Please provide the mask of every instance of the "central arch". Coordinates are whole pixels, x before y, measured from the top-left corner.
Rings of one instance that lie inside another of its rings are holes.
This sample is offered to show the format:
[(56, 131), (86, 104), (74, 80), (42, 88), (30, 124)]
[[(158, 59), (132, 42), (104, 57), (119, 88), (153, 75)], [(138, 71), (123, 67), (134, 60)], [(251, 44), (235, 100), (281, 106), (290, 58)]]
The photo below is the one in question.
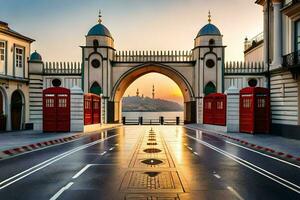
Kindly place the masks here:
[(116, 82), (113, 88), (111, 98), (109, 102), (108, 109), (111, 112), (108, 112), (108, 118), (109, 122), (120, 122), (121, 118), (121, 107), (120, 103), (123, 96), (126, 90), (130, 85), (132, 83), (137, 79), (142, 76), (146, 74), (154, 72), (162, 74), (168, 77), (174, 81), (179, 87), (182, 93), (184, 100), (184, 123), (195, 123), (196, 119), (196, 106), (193, 89), (189, 83), (183, 75), (175, 69), (169, 66), (160, 64), (152, 63), (148, 63), (150, 64), (145, 64), (133, 67), (124, 73), (122, 75)]

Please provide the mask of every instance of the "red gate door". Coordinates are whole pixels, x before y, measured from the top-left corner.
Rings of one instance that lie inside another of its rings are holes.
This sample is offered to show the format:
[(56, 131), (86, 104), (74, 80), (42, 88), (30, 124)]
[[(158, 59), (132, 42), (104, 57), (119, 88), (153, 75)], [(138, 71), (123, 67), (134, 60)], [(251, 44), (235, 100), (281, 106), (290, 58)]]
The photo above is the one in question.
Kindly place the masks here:
[(70, 130), (70, 90), (65, 88), (59, 87), (54, 87), (46, 89), (43, 92), (43, 130), (46, 132), (69, 132)]
[(94, 95), (92, 96), (93, 108), (93, 124), (101, 123), (100, 122), (100, 97), (96, 95)]
[(226, 110), (227, 104), (226, 100), (226, 95), (222, 94), (219, 94), (217, 93), (212, 95), (214, 95), (213, 114), (214, 112), (213, 119), (213, 124), (217, 125), (226, 126)]
[(240, 94), (240, 132), (244, 132), (253, 133), (254, 131), (254, 115), (253, 117), (254, 109), (253, 94)]
[(88, 125), (93, 123), (92, 116), (92, 98), (91, 94), (85, 94), (84, 97), (84, 125)]
[(56, 129), (57, 132), (69, 132), (70, 130), (70, 93), (68, 94), (57, 94), (56, 99), (57, 103), (56, 114), (57, 114)]
[(56, 132), (56, 98), (55, 94), (45, 94), (44, 92), (43, 97), (43, 130), (46, 132)]
[(269, 131), (269, 95), (267, 94), (256, 94), (255, 116), (255, 122), (254, 124), (255, 128), (255, 132), (264, 133), (268, 133)]
[(208, 95), (204, 97), (204, 106), (203, 119), (203, 123), (206, 124), (213, 124), (213, 99), (211, 95)]

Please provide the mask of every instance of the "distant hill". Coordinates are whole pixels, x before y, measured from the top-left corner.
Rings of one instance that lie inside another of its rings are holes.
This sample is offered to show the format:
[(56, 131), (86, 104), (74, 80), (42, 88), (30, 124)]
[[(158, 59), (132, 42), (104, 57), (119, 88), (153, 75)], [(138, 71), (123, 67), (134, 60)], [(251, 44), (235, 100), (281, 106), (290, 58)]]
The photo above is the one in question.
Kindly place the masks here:
[(175, 102), (166, 100), (158, 99), (154, 99), (147, 97), (141, 97), (133, 96), (131, 97), (123, 97), (122, 102), (122, 111), (125, 112), (145, 112), (174, 111), (183, 111), (183, 106)]

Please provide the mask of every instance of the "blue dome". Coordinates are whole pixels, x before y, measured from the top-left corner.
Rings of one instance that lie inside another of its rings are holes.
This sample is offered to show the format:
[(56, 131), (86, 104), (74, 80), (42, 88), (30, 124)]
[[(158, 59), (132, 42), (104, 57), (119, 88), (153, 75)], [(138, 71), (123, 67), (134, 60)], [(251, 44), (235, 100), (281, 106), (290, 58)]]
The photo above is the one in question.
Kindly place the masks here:
[(42, 60), (42, 58), (40, 54), (35, 51), (36, 52), (33, 52), (30, 56), (30, 61), (39, 62), (43, 61)]
[(211, 35), (215, 35), (220, 36), (221, 34), (218, 28), (214, 25), (210, 23), (206, 25), (202, 28), (201, 29), (198, 33), (197, 37), (200, 36)]
[(112, 37), (112, 36), (108, 29), (102, 24), (101, 25), (100, 23), (96, 25), (91, 28), (88, 33), (87, 36), (105, 36), (113, 38)]

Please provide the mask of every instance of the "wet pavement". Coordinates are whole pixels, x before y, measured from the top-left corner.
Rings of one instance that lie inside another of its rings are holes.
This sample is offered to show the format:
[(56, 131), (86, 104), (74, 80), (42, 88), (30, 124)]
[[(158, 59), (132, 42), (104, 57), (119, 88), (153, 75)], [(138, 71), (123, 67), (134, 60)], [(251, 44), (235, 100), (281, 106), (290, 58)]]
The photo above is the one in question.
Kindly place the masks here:
[(220, 138), (198, 131), (191, 130), (178, 126), (126, 126), (93, 134), (75, 141), (22, 155), (6, 160), (0, 161), (0, 199), (40, 199), (65, 199), (69, 200), (84, 199), (92, 200), (107, 199), (146, 200), (197, 199), (300, 199), (300, 167), (296, 165), (241, 148), (230, 144)]

